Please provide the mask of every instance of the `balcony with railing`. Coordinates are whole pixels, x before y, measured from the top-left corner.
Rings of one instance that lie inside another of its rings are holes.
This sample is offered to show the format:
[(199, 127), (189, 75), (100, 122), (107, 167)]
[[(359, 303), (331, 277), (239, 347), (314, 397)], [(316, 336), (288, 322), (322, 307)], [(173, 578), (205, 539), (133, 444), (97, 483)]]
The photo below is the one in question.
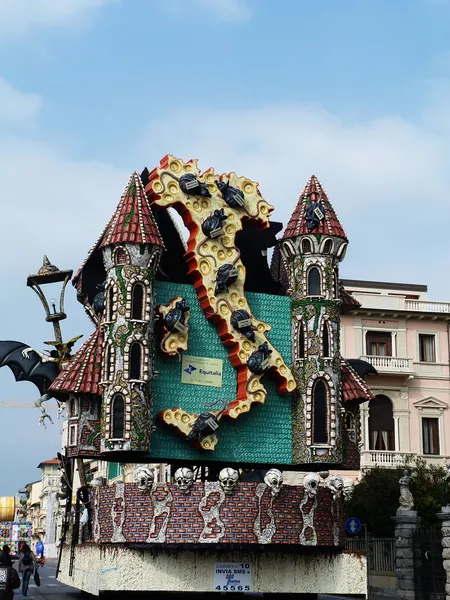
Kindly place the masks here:
[(366, 355), (361, 357), (361, 359), (367, 361), (375, 367), (380, 374), (395, 374), (406, 375), (413, 374), (413, 358), (408, 358), (385, 356), (376, 356)]
[(400, 467), (409, 462), (414, 461), (416, 457), (419, 457), (426, 460), (429, 464), (441, 466), (446, 466), (449, 460), (448, 456), (421, 455), (413, 452), (397, 451), (365, 450), (361, 450), (361, 468), (365, 469), (377, 466), (381, 467), (394, 468)]
[(405, 310), (410, 311), (417, 312), (440, 313), (444, 314), (446, 313), (450, 313), (450, 303), (446, 302), (434, 302), (430, 301), (410, 300), (405, 300)]
[(368, 468), (377, 466), (384, 467), (396, 468), (415, 458), (417, 454), (410, 452), (388, 451), (370, 450), (361, 450), (361, 468)]

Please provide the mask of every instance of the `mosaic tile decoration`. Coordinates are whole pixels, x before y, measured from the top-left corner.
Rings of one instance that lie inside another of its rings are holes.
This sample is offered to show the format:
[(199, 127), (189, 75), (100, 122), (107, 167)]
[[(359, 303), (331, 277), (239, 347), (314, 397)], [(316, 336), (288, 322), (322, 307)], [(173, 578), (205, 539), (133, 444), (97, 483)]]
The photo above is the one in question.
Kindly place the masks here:
[[(274, 383), (266, 376), (265, 383), (269, 392), (265, 405), (253, 405), (249, 413), (236, 420), (223, 419), (218, 430), (219, 442), (213, 452), (198, 452), (172, 430), (158, 423), (152, 439), (151, 457), (163, 460), (211, 460), (229, 462), (288, 464), (292, 463), (292, 435), (291, 398), (289, 394), (282, 396), (276, 392)], [(200, 308), (193, 286), (157, 281), (156, 286), (156, 304), (166, 304), (174, 297), (179, 295), (186, 299), (191, 308), (190, 330), (188, 355), (207, 357), (223, 360), (223, 388), (181, 384), (181, 364), (176, 357), (164, 359), (155, 351), (155, 369), (160, 372), (153, 385), (153, 411), (154, 417), (163, 409), (180, 407), (189, 412), (204, 412), (203, 403), (211, 403), (221, 398), (228, 401), (236, 396), (236, 373), (229, 361), (227, 352), (220, 340), (215, 327), (206, 320)], [(273, 325), (267, 336), (280, 352), (289, 365), (291, 352), (290, 330), (291, 322), (289, 298), (256, 293), (246, 293), (254, 317)]]

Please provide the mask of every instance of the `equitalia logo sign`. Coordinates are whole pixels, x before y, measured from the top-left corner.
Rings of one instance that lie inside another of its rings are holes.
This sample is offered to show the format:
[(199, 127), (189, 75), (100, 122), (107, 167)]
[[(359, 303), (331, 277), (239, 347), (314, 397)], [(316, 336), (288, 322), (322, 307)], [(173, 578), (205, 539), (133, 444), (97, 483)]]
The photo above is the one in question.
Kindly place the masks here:
[(222, 387), (223, 360), (204, 357), (199, 357), (186, 355), (182, 355), (182, 370), (181, 383), (217, 387)]

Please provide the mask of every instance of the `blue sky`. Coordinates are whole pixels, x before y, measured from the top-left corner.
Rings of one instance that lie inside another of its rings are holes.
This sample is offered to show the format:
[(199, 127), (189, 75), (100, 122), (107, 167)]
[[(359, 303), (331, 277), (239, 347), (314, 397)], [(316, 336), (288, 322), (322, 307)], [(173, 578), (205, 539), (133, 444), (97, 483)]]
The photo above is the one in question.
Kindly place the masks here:
[[(204, 170), (212, 165), (219, 172), (236, 171), (260, 182), (261, 193), (276, 207), (274, 219), (286, 222), (306, 181), (313, 172), (319, 177), (339, 214), (351, 244), (340, 274), (345, 277), (429, 284), (432, 299), (450, 299), (449, 259), (450, 115), (448, 100), (450, 89), (450, 0), (319, 0), (200, 0), (163, 2), (143, 0), (0, 0), (0, 180), (2, 184), (2, 251), (1, 339), (17, 339), (38, 347), (51, 335), (35, 296), (25, 286), (26, 275), (39, 268), (44, 252), (61, 268), (77, 268), (114, 209), (131, 170), (153, 167), (168, 151), (185, 159), (196, 157)], [(0, 495), (14, 493), (17, 488), (38, 477), (37, 463), (54, 455), (59, 445), (59, 425), (45, 429), (37, 427), (37, 411), (0, 409), (2, 464)], [(9, 370), (0, 370), (0, 400), (34, 400), (37, 392), (31, 384), (15, 384)], [(65, 337), (91, 331), (70, 289)]]

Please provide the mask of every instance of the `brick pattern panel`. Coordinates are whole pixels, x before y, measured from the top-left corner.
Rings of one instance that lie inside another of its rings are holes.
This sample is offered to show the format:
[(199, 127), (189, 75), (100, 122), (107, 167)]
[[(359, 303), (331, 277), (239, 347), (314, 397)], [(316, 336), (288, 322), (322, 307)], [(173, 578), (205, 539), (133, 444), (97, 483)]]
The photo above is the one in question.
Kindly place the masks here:
[[(157, 538), (164, 524), (166, 528), (165, 535), (158, 541), (167, 544), (211, 543), (230, 544), (259, 544), (254, 528), (259, 515), (260, 530), (269, 529), (271, 510), (273, 513), (275, 530), (270, 540), (271, 544), (301, 544), (300, 537), (303, 526), (303, 519), (300, 509), (300, 503), (306, 492), (302, 486), (284, 486), (274, 499), (269, 488), (265, 489), (260, 501), (256, 493), (258, 483), (241, 483), (231, 496), (224, 496), (220, 489), (211, 491), (205, 500), (205, 484), (197, 481), (188, 494), (183, 493), (173, 484), (158, 485), (149, 493), (142, 493), (134, 482), (124, 485), (124, 502), (125, 518), (121, 532), (127, 543), (145, 543)], [(317, 537), (317, 547), (341, 546), (344, 540), (343, 509), (341, 500), (333, 501), (331, 493), (327, 488), (320, 488), (315, 508), (313, 499), (308, 499), (307, 512), (314, 510), (313, 524)], [(100, 489), (95, 501), (94, 512), (98, 533), (97, 541), (109, 544), (114, 533), (112, 510), (116, 500), (116, 485)], [(158, 510), (169, 496), (163, 511)], [(152, 524), (154, 533), (149, 540)], [(340, 534), (336, 540), (336, 529)], [(153, 523), (156, 506), (157, 514)]]

